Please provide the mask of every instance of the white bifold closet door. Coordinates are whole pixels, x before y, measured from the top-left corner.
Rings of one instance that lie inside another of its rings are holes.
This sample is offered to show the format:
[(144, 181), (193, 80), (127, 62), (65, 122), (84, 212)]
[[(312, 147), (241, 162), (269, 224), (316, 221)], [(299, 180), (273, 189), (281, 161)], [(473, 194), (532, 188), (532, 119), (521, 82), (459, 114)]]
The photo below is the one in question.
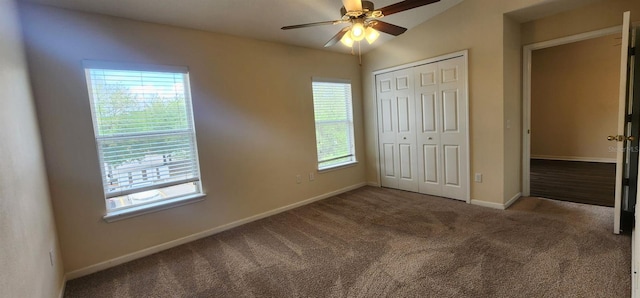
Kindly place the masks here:
[(467, 131), (466, 71), (465, 58), (460, 57), (376, 75), (376, 80), (379, 121), (379, 143), (381, 178), (382, 186), (462, 200), (466, 200), (468, 186)]
[(418, 166), (416, 147), (416, 126), (414, 76), (412, 68), (397, 71), (377, 76), (378, 84), (379, 128), (380, 150), (381, 158), (383, 163), (381, 176), (383, 186), (418, 192)]

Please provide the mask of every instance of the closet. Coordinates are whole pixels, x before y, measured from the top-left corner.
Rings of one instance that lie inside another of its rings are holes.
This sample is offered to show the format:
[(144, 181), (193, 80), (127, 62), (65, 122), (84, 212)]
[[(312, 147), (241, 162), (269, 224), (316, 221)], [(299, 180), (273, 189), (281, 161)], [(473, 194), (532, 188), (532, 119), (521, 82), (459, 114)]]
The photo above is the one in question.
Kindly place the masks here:
[(375, 74), (378, 117), (378, 132), (381, 186), (468, 201), (469, 177), (467, 70), (466, 51), (461, 54), (452, 55), (439, 59), (432, 59), (421, 64), (379, 72)]

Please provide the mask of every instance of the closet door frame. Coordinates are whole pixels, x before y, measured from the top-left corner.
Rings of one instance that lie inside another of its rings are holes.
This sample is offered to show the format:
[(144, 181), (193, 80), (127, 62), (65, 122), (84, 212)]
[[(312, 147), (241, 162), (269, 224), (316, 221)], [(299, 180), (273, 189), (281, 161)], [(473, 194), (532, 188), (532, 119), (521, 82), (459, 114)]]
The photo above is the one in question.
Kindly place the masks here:
[(414, 67), (426, 64), (434, 63), (459, 57), (463, 57), (464, 63), (466, 70), (464, 87), (466, 91), (462, 99), (466, 104), (466, 108), (463, 112), (464, 121), (467, 123), (467, 127), (465, 139), (466, 153), (463, 157), (466, 158), (466, 170), (467, 174), (466, 181), (467, 187), (465, 197), (465, 201), (469, 204), (471, 200), (470, 196), (471, 190), (471, 173), (470, 169), (471, 163), (470, 159), (469, 108), (469, 83), (468, 50), (461, 51), (440, 56), (388, 68), (377, 70), (372, 72), (373, 91), (374, 97), (373, 96), (374, 106), (376, 111), (375, 116), (376, 129), (375, 138), (375, 149), (377, 166), (376, 168), (379, 186), (381, 182), (381, 173), (379, 141), (379, 133), (378, 129), (380, 120), (378, 116), (379, 106), (378, 108), (377, 88), (376, 75)]

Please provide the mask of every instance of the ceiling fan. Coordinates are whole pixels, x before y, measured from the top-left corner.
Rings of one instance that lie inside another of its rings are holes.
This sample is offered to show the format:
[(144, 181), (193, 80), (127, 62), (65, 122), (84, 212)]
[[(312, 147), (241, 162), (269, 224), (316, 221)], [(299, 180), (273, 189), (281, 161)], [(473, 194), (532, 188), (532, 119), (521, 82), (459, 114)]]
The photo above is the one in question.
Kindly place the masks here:
[(441, 1), (439, 0), (406, 0), (375, 10), (374, 5), (371, 1), (352, 0), (342, 0), (344, 6), (340, 10), (342, 18), (338, 20), (318, 22), (296, 25), (282, 27), (281, 30), (286, 30), (325, 25), (331, 25), (349, 23), (349, 26), (343, 28), (326, 43), (323, 47), (329, 47), (335, 45), (339, 40), (348, 47), (352, 47), (354, 42), (366, 39), (369, 44), (373, 43), (379, 36), (379, 31), (395, 36), (402, 34), (408, 29), (378, 20), (385, 16)]

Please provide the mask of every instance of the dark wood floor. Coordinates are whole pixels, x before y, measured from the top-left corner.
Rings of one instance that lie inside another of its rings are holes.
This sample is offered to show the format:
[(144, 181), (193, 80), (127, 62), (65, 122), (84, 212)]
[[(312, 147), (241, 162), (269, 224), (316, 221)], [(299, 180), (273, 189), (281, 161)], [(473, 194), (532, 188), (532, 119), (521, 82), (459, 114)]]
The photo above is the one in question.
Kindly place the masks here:
[(616, 164), (611, 163), (601, 163), (569, 161), (559, 161), (532, 159), (530, 172), (531, 174), (531, 196), (596, 205), (614, 207), (615, 175)]

